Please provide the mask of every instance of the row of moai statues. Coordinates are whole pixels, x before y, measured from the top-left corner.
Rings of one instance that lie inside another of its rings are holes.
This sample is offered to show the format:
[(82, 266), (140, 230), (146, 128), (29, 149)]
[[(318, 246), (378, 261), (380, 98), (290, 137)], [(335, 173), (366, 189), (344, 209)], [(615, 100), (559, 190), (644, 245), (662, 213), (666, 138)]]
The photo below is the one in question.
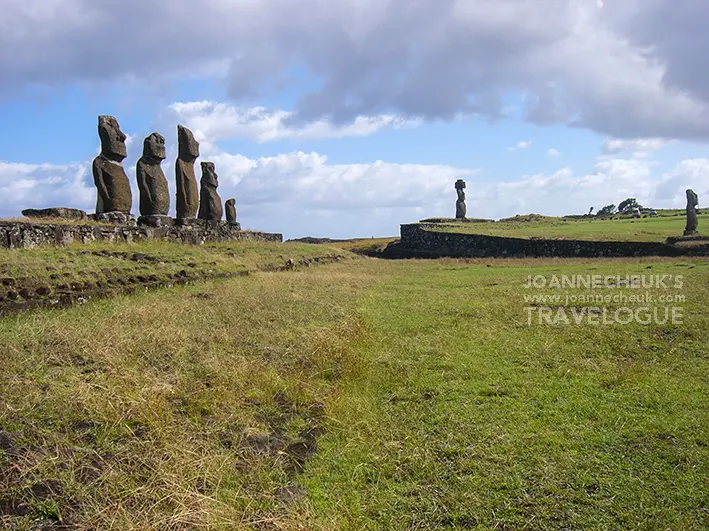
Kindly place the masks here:
[[(237, 225), (235, 199), (227, 199), (224, 210), (217, 189), (219, 184), (214, 162), (201, 162), (202, 174), (198, 193), (194, 164), (199, 155), (199, 144), (190, 130), (178, 124), (178, 157), (175, 164), (176, 188), (176, 216), (178, 223), (185, 224), (196, 219), (211, 221), (221, 221), (225, 209), (227, 222), (233, 225)], [(98, 131), (101, 142), (101, 153), (93, 161), (93, 175), (98, 194), (96, 209), (96, 215), (124, 214), (129, 216), (132, 206), (132, 195), (130, 183), (121, 162), (127, 157), (126, 136), (121, 130), (116, 118), (112, 116), (98, 116)], [(160, 219), (169, 220), (170, 197), (167, 180), (160, 165), (166, 157), (165, 140), (163, 136), (154, 132), (144, 139), (143, 153), (136, 166), (136, 175), (140, 196), (139, 206), (141, 218), (149, 224), (160, 225)]]

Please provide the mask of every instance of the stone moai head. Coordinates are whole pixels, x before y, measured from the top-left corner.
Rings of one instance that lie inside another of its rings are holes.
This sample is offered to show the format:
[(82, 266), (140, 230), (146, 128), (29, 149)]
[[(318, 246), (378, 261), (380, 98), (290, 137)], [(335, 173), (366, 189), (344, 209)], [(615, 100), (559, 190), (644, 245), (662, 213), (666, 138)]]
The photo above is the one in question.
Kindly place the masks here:
[(201, 162), (202, 175), (201, 179), (201, 183), (214, 188), (218, 188), (218, 177), (215, 171), (215, 166), (213, 162)]
[(698, 197), (696, 193), (691, 189), (687, 189), (686, 191), (687, 201), (687, 206), (690, 207), (696, 207), (698, 204)]
[(166, 158), (165, 138), (158, 133), (154, 132), (144, 139), (143, 157), (154, 163), (158, 163)]
[(100, 115), (98, 118), (98, 131), (101, 142), (101, 155), (113, 161), (121, 162), (127, 155), (126, 145), (125, 142), (127, 138), (125, 134), (120, 130), (120, 127), (115, 117), (111, 116)]
[(177, 125), (178, 133), (178, 156), (180, 159), (194, 161), (199, 155), (199, 144), (195, 139), (193, 133), (188, 129), (181, 125)]
[(233, 198), (229, 198), (225, 203), (226, 206), (230, 206), (235, 207), (235, 199)]

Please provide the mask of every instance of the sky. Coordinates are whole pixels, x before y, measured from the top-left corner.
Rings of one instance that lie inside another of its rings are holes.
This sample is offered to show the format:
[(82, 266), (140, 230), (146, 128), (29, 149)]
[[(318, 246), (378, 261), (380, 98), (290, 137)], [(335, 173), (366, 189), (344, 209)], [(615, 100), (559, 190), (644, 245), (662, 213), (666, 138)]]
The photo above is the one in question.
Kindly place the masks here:
[(166, 138), (168, 157), (162, 165), (173, 193), (177, 124), (191, 128), (200, 144), (201, 160), (215, 162), (223, 201), (234, 196), (243, 228), (283, 233), (286, 238), (309, 236), (341, 238), (398, 235), (399, 225), (424, 218), (455, 216), (455, 180), (465, 179), (468, 217), (498, 218), (530, 213), (551, 215), (580, 214), (632, 196), (649, 208), (683, 208), (688, 187), (702, 198), (709, 196), (709, 31), (709, 3), (705, 0), (220, 0), (32, 0), (2, 0), (0, 38), (0, 217), (19, 216), (21, 209), (66, 206), (92, 211), (96, 198), (90, 163), (98, 153), (97, 115), (115, 115), (128, 139), (128, 157), (123, 161), (134, 191), (134, 213), (139, 213), (135, 168), (145, 137), (155, 130)]

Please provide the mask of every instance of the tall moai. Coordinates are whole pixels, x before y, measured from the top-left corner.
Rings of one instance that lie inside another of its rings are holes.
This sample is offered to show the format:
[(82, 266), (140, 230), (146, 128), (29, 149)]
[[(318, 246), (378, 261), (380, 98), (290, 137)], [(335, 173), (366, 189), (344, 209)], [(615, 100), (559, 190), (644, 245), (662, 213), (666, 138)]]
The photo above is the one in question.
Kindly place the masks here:
[(166, 157), (165, 140), (163, 136), (154, 132), (145, 138), (142, 157), (138, 160), (136, 170), (137, 181), (140, 194), (140, 216), (168, 216), (170, 201), (168, 183), (160, 164)]
[(101, 142), (101, 153), (93, 161), (92, 169), (95, 185), (97, 189), (97, 197), (96, 214), (113, 212), (130, 213), (132, 205), (132, 194), (129, 180), (122, 165), (122, 161), (126, 158), (127, 154), (125, 141), (127, 137), (121, 130), (116, 118), (112, 116), (99, 115), (98, 120), (98, 132)]
[(456, 208), (456, 219), (465, 219), (466, 217), (467, 210), (465, 202), (465, 192), (466, 184), (464, 180), (458, 179), (455, 184), (455, 188), (457, 193)]
[(202, 174), (200, 184), (200, 198), (198, 218), (202, 220), (215, 221), (221, 220), (223, 213), (223, 209), (221, 199), (217, 192), (218, 182), (218, 177), (215, 171), (215, 165), (211, 162), (201, 162)]
[(199, 144), (195, 139), (193, 133), (188, 129), (178, 124), (178, 156), (175, 166), (177, 198), (176, 207), (176, 215), (177, 219), (186, 219), (195, 218), (199, 207), (198, 189), (195, 174), (194, 165), (196, 160), (199, 156)]
[(697, 228), (698, 226), (698, 219), (696, 209), (698, 202), (698, 195), (691, 189), (687, 189), (686, 192), (687, 202), (686, 209), (687, 223), (684, 231), (684, 235), (691, 235), (698, 234)]

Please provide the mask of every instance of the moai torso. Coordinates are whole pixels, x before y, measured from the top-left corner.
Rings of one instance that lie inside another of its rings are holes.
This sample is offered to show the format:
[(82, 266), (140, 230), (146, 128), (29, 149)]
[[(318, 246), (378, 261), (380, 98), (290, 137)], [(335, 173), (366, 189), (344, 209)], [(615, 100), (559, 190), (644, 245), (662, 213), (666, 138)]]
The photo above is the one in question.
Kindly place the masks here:
[(161, 167), (161, 162), (166, 158), (165, 149), (165, 139), (157, 133), (153, 133), (144, 140), (143, 155), (137, 164), (136, 173), (140, 196), (140, 214), (143, 216), (160, 215), (164, 216), (168, 215), (170, 203), (169, 190), (167, 180)]
[(194, 167), (195, 161), (199, 155), (199, 145), (190, 130), (178, 124), (178, 157), (175, 164), (176, 184), (177, 199), (176, 204), (177, 218), (180, 219), (192, 218), (196, 217), (199, 206), (198, 190)]
[(117, 212), (130, 213), (132, 205), (132, 194), (129, 180), (122, 165), (123, 161), (127, 155), (125, 143), (126, 136), (121, 130), (115, 117), (109, 116), (99, 116), (98, 130), (101, 141), (101, 154), (93, 160), (92, 171), (95, 184), (97, 188), (97, 202), (96, 213), (111, 212)]
[(210, 162), (202, 162), (201, 165), (202, 172), (200, 192), (200, 201), (198, 218), (204, 220), (218, 221), (222, 219), (223, 212), (221, 199), (217, 192), (218, 182), (218, 177), (216, 173), (214, 164)]

